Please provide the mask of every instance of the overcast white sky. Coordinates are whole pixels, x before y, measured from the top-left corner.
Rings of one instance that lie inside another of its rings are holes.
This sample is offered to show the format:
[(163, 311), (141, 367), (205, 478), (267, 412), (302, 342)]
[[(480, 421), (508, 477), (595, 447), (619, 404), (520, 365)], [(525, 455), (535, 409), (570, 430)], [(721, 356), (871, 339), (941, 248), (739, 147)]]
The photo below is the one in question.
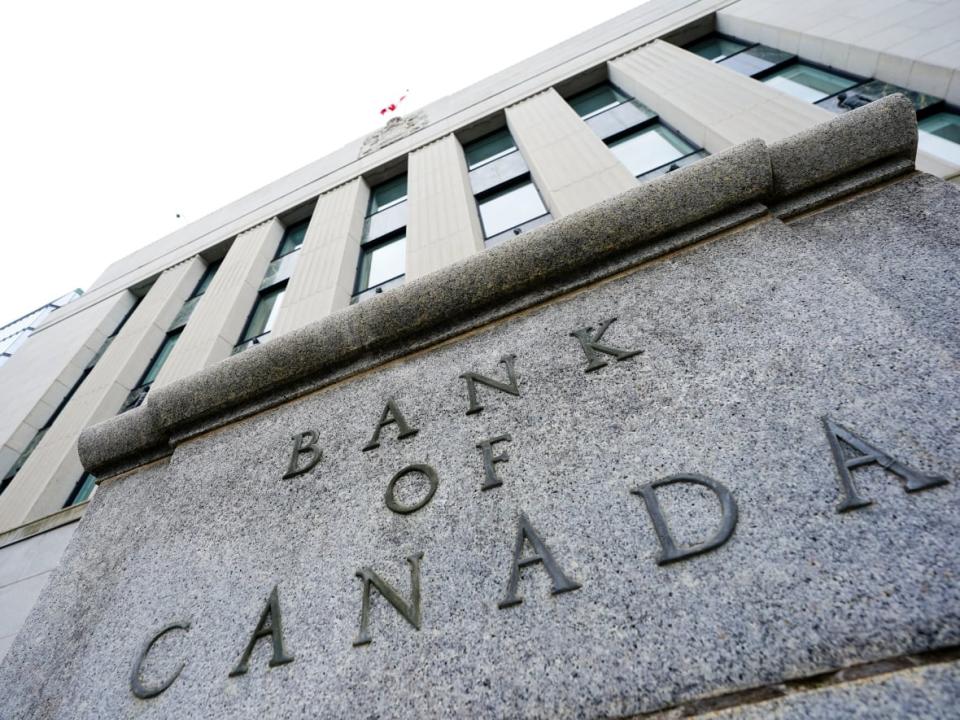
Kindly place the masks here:
[(383, 124), (378, 108), (411, 89), (401, 109), (405, 114), (640, 4), (641, 0), (596, 0), (566, 3), (555, 0), (486, 0), (476, 3), (363, 0), (329, 3), (274, 0), (270, 3), (167, 0), (150, 4), (137, 2), (13, 0), (0, 4), (0, 195), (3, 281), (0, 285), (0, 325), (76, 287), (87, 289), (110, 262), (327, 153)]

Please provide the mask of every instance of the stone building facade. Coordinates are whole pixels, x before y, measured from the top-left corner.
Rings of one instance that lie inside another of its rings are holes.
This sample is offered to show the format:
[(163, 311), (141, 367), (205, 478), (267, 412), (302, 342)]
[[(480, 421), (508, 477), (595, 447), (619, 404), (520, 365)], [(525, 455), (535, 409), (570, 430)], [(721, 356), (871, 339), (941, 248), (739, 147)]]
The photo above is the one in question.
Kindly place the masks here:
[(340, 716), (358, 711), (379, 715), (624, 716), (655, 712), (838, 717), (871, 702), (890, 713), (947, 717), (957, 694), (957, 435), (957, 258), (960, 151), (960, 8), (954, 3), (701, 2), (651, 2), (400, 120), (113, 264), (84, 296), (56, 312), (0, 370), (6, 486), (0, 497), (1, 704), (14, 717), (233, 717), (248, 714)]

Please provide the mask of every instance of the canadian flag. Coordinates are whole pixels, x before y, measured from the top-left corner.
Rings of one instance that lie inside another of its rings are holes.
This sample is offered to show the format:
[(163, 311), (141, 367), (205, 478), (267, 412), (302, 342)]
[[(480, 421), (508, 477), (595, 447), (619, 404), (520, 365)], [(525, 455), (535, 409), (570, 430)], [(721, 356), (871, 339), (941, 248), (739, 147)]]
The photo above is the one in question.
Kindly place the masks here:
[(404, 101), (407, 96), (410, 90), (405, 90), (403, 96), (402, 94), (396, 102), (392, 102), (384, 107), (380, 108), (379, 114), (383, 116), (396, 111), (400, 104)]

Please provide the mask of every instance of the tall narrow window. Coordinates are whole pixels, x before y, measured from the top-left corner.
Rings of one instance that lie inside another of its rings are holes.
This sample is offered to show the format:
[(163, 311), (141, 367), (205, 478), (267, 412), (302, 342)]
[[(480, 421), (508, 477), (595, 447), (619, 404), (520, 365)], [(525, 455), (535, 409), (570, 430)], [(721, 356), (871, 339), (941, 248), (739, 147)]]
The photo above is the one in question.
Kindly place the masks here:
[(236, 352), (250, 346), (265, 342), (271, 332), (280, 308), (287, 284), (284, 282), (260, 291), (237, 347)]
[(114, 329), (110, 336), (105, 339), (96, 353), (86, 366), (80, 376), (63, 398), (17, 459), (0, 480), (0, 495), (4, 492), (66, 406), (91, 372), (99, 360), (139, 305), (142, 298), (138, 296), (134, 303)]
[(220, 259), (208, 264), (202, 276), (189, 297), (184, 303), (168, 329), (167, 333), (137, 384), (129, 393), (119, 412), (123, 413), (142, 404), (156, 378), (171, 354), (200, 298), (204, 295), (220, 265)]
[(463, 145), (471, 185), (477, 204), (486, 246), (491, 247), (524, 231), (549, 222), (552, 218), (531, 178), (529, 169), (508, 129), (503, 128)]
[(613, 153), (634, 176), (641, 180), (650, 179), (692, 163), (706, 155), (704, 150), (696, 146), (660, 120), (654, 112), (610, 83), (603, 83), (568, 99), (570, 105), (608, 146)]
[(91, 497), (96, 489), (96, 484), (97, 478), (91, 473), (85, 472), (78, 481), (71, 492), (63, 506), (64, 508), (74, 506), (86, 501)]
[(308, 218), (287, 225), (271, 261), (260, 284), (258, 294), (239, 339), (233, 350), (234, 355), (248, 348), (268, 341), (280, 310), (289, 279), (292, 275), (299, 258), (299, 253), (305, 241), (310, 219)]
[(406, 227), (408, 214), (407, 197), (407, 175), (401, 175), (372, 188), (365, 221), (352, 303), (363, 301), (389, 288), (402, 283), (405, 276), (406, 247)]

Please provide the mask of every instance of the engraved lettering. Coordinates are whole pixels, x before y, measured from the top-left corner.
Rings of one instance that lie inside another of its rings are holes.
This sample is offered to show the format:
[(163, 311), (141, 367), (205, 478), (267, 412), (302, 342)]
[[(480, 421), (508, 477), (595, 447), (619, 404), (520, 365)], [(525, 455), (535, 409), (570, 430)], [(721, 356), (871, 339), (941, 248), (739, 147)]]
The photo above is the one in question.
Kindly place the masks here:
[[(531, 525), (525, 515), (521, 513), (519, 517), (518, 528), (512, 565), (506, 594), (503, 600), (498, 604), (498, 608), (502, 609), (522, 603), (524, 598), (517, 596), (517, 588), (519, 581), (521, 568), (539, 563), (543, 564), (552, 581), (554, 595), (578, 589), (582, 586), (567, 577), (557, 563), (549, 549)], [(527, 541), (534, 551), (534, 555), (522, 556)]]
[(501, 356), (500, 362), (505, 364), (508, 378), (508, 383), (501, 382), (474, 372), (463, 373), (459, 377), (466, 380), (469, 402), (468, 415), (481, 412), (484, 406), (478, 403), (476, 383), (480, 383), (494, 389), (516, 396), (520, 395), (514, 368), (515, 354)]
[[(630, 492), (643, 498), (662, 549), (656, 564), (662, 565), (685, 559), (719, 547), (728, 541), (732, 535), (738, 519), (738, 507), (730, 491), (721, 483), (705, 476), (696, 474), (680, 474), (667, 477), (642, 486)], [(686, 483), (700, 485), (712, 491), (720, 501), (721, 511), (721, 525), (715, 535), (705, 542), (686, 548), (678, 548), (670, 532), (655, 493), (656, 489), (679, 483)]]
[[(438, 487), (438, 477), (434, 468), (425, 464), (410, 464), (399, 471), (390, 479), (385, 495), (385, 503), (390, 510), (399, 514), (410, 514), (420, 509), (430, 502)], [(414, 472), (422, 474), (426, 477), (430, 485), (428, 492), (421, 501), (413, 505), (403, 505), (398, 502), (395, 496), (395, 487), (397, 482), (406, 475)]]
[[(322, 457), (322, 451), (317, 447), (318, 437), (317, 432), (309, 429), (292, 437), (293, 447), (287, 471), (283, 474), (283, 479), (289, 479), (305, 473), (315, 467)], [(301, 465), (303, 455), (307, 456)]]
[(387, 399), (386, 405), (383, 411), (379, 421), (369, 442), (361, 450), (367, 451), (380, 447), (380, 434), (384, 427), (395, 423), (398, 427), (398, 439), (402, 439), (416, 435), (418, 433), (418, 429), (410, 427), (397, 405), (395, 399), (391, 397)]
[[(872, 501), (860, 496), (854, 483), (850, 471), (855, 468), (875, 463), (900, 477), (905, 483), (905, 492), (915, 492), (947, 484), (948, 480), (941, 476), (925, 475), (909, 467), (875, 447), (859, 436), (825, 416), (822, 420), (837, 469), (844, 497), (837, 509), (839, 514), (871, 505)], [(844, 444), (861, 454), (849, 456), (844, 449)]]
[(493, 451), (492, 446), (497, 443), (513, 441), (511, 435), (506, 433), (501, 435), (483, 440), (476, 446), (482, 453), (485, 475), (485, 481), (481, 486), (481, 490), (488, 490), (502, 485), (502, 481), (498, 476), (495, 468), (495, 464), (505, 462), (509, 460), (509, 456), (504, 452), (498, 455), (493, 455)]
[(406, 558), (411, 567), (411, 598), (409, 603), (405, 602), (396, 589), (384, 580), (370, 567), (363, 567), (355, 575), (362, 580), (362, 601), (359, 633), (352, 645), (357, 646), (370, 643), (372, 639), (369, 633), (371, 589), (375, 587), (378, 591), (394, 608), (409, 623), (417, 630), (421, 629), (420, 563), (424, 553), (418, 552)]
[(256, 644), (260, 639), (269, 636), (272, 642), (273, 654), (268, 666), (275, 667), (292, 662), (295, 658), (287, 652), (284, 642), (282, 624), (282, 619), (277, 586), (274, 586), (255, 629), (236, 667), (229, 674), (230, 678), (247, 673), (250, 658)]
[(144, 645), (134, 663), (130, 678), (131, 691), (138, 699), (148, 699), (156, 696), (168, 689), (179, 676), (187, 663), (181, 663), (177, 669), (161, 684), (153, 687), (148, 687), (143, 684), (140, 678), (143, 664), (147, 656), (156, 642), (169, 632), (177, 629), (186, 631), (190, 630), (190, 621), (172, 623), (159, 631)]
[(573, 331), (570, 335), (579, 341), (588, 361), (585, 372), (591, 372), (606, 366), (608, 362), (600, 358), (599, 352), (614, 357), (618, 362), (642, 353), (642, 349), (629, 351), (599, 343), (609, 327), (617, 318), (611, 318), (601, 323), (596, 333), (592, 335), (593, 327), (584, 327)]

